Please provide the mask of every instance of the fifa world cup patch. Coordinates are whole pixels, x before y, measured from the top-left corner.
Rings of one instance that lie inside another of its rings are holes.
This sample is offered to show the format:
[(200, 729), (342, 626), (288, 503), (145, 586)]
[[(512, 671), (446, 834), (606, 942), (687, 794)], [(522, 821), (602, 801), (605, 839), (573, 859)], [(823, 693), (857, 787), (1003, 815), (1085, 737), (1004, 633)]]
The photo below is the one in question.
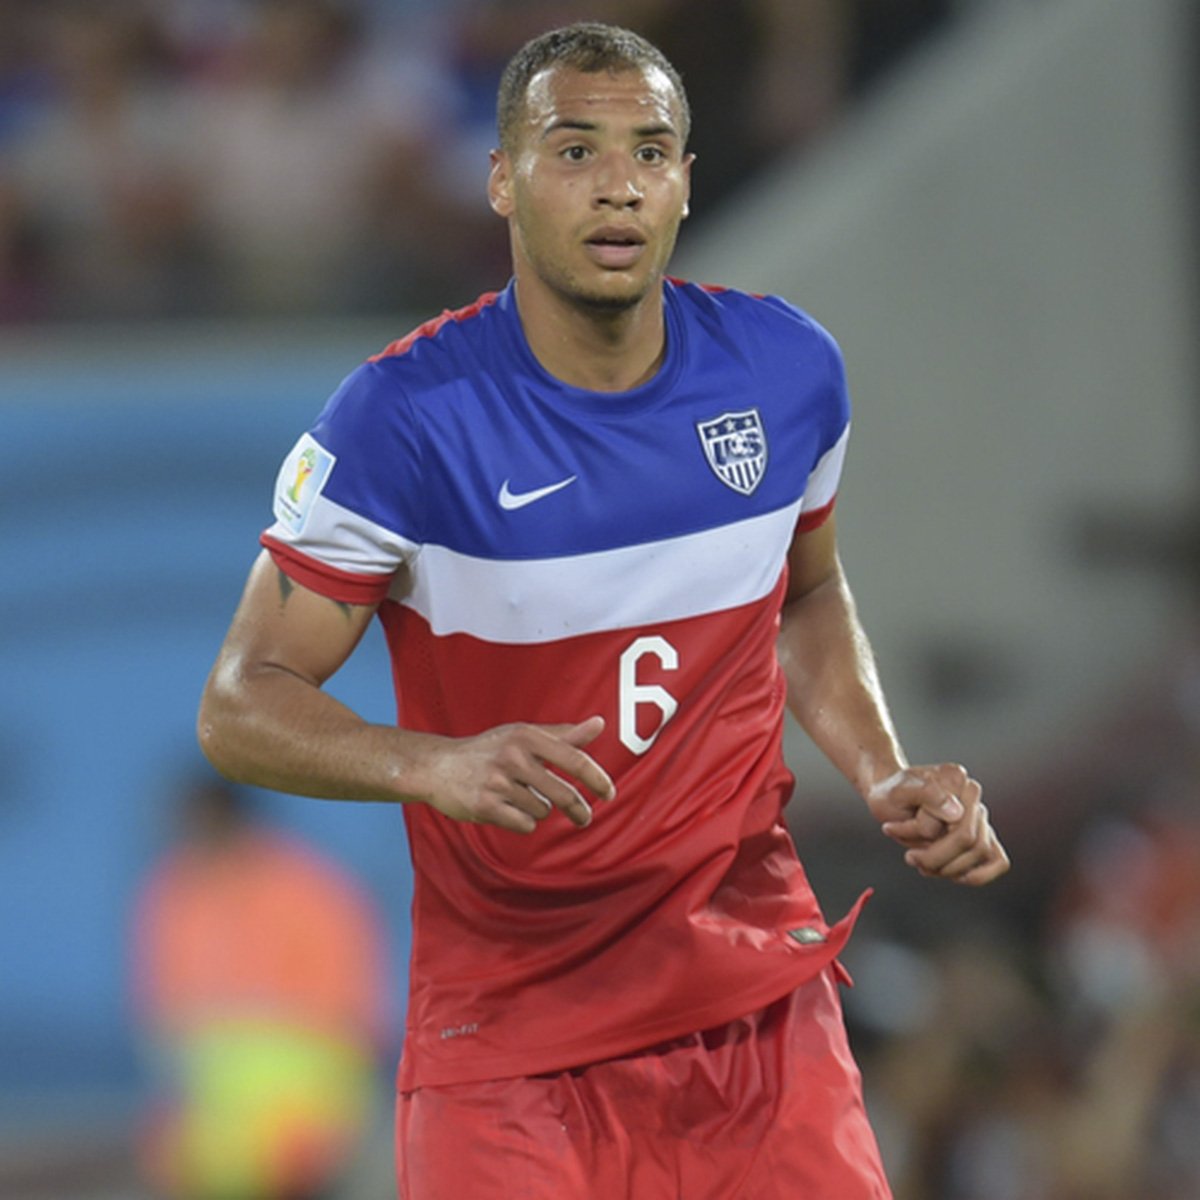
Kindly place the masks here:
[(315, 500), (323, 488), (337, 459), (308, 434), (304, 434), (285, 460), (277, 477), (274, 500), (274, 513), (278, 521), (294, 535), (302, 531)]
[(695, 423), (707, 461), (719, 480), (733, 490), (745, 495), (752, 494), (765, 474), (767, 458), (767, 440), (760, 414), (756, 408), (737, 412), (727, 412), (713, 419)]

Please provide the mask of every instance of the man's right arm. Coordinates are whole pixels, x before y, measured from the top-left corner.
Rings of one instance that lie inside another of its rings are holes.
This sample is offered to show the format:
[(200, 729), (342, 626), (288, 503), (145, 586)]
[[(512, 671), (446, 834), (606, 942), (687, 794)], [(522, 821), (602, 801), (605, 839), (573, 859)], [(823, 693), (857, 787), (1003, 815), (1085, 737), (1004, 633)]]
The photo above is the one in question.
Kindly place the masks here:
[(613, 784), (583, 748), (604, 728), (599, 716), (575, 725), (506, 725), (472, 738), (452, 739), (367, 722), (321, 688), (357, 647), (375, 611), (374, 606), (347, 605), (328, 599), (291, 580), (264, 551), (252, 569), (238, 609), (204, 690), (197, 731), (203, 752), (220, 772), (240, 781), (276, 790), (324, 798), (427, 803), (456, 820), (495, 824), (517, 832), (532, 832), (538, 822), (559, 807), (578, 826), (590, 822), (590, 807), (570, 779), (603, 799), (611, 798)]

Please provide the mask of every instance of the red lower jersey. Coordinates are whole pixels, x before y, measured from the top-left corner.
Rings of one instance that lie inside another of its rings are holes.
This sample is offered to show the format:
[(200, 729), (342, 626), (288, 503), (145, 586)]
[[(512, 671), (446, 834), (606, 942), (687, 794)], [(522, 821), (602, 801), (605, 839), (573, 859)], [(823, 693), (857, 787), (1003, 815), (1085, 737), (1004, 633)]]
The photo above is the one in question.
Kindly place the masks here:
[(775, 649), (789, 547), (796, 533), (817, 527), (832, 509), (848, 432), (848, 405), (837, 347), (816, 323), (781, 301), (669, 283), (664, 290), (667, 354), (655, 378), (628, 393), (587, 393), (550, 378), (527, 348), (511, 289), (425, 327), (352, 374), (282, 465), (272, 526), (263, 537), (280, 568), (301, 584), (343, 603), (378, 603), (390, 653), (401, 727), (461, 738), (510, 722), (574, 723), (602, 714), (606, 731), (586, 749), (616, 782), (616, 799), (594, 804), (594, 821), (582, 830), (554, 812), (530, 836), (450, 820), (428, 806), (406, 808), (415, 885), (408, 1030), (398, 1081), (403, 1089), (549, 1072), (635, 1050), (760, 1009), (825, 970), (848, 936), (851, 920), (827, 926), (783, 821), (793, 782), (781, 755), (786, 687)]
[(879, 1152), (864, 1109), (860, 1078), (847, 1043), (832, 971), (826, 971), (776, 1003), (728, 1023), (582, 1068), (524, 1078), (424, 1088), (398, 1099), (396, 1154), (399, 1200), (459, 1200), (463, 1197), (520, 1197), (524, 1200), (826, 1200), (891, 1200)]

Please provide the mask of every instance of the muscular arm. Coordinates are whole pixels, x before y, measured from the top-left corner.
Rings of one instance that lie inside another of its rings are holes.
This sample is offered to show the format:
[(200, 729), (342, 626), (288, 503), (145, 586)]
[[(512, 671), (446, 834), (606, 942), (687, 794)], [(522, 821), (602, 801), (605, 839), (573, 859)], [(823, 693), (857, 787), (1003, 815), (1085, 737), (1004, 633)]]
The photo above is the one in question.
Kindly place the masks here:
[(832, 517), (816, 530), (796, 533), (789, 554), (789, 585), (781, 616), (778, 652), (787, 682), (788, 708), (816, 745), (851, 782), (889, 835), (907, 850), (906, 861), (924, 874), (941, 876), (972, 884), (987, 883), (1008, 869), (1008, 858), (990, 826), (979, 785), (957, 764), (911, 767), (904, 753), (887, 708), (870, 645), (861, 624), (837, 552), (835, 521)]
[(240, 604), (203, 694), (198, 724), (200, 744), (212, 763), (226, 775), (255, 785), (327, 798), (390, 800), (416, 797), (421, 786), (414, 778), (423, 745), (415, 738), (404, 739), (403, 747), (396, 745), (395, 731), (370, 724), (320, 688), (354, 651), (375, 612), (373, 607), (338, 604), (295, 584), (263, 553), (253, 567)]
[(789, 587), (782, 612), (778, 651), (788, 684), (788, 707), (814, 743), (865, 797), (872, 787), (908, 765), (887, 708), (870, 647), (861, 625), (836, 549), (835, 519), (831, 517), (822, 525), (809, 533), (796, 533), (789, 556)]
[(590, 821), (590, 807), (564, 774), (603, 798), (611, 796), (612, 782), (582, 748), (599, 734), (603, 722), (597, 717), (573, 726), (519, 725), (501, 727), (474, 738), (453, 739), (369, 723), (321, 688), (354, 651), (375, 611), (373, 607), (338, 604), (291, 581), (264, 552), (252, 569), (240, 604), (202, 696), (197, 732), (204, 752), (216, 768), (231, 778), (273, 789), (324, 798), (428, 803), (454, 819), (497, 824), (518, 832), (529, 832), (557, 806), (579, 826)]

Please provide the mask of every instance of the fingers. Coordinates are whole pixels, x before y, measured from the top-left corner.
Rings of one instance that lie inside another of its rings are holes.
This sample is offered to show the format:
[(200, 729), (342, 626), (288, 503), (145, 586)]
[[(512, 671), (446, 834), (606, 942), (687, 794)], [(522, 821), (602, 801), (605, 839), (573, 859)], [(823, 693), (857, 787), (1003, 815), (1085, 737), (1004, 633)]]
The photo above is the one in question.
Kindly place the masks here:
[(881, 822), (882, 831), (906, 850), (905, 861), (924, 876), (948, 879), (973, 886), (989, 883), (1010, 869), (1009, 857), (990, 826), (988, 810), (982, 801), (982, 787), (959, 764), (942, 764), (934, 766), (907, 767), (873, 787), (867, 795), (868, 804)]
[(987, 808), (980, 802), (960, 824), (948, 830), (944, 836), (923, 848), (909, 849), (904, 860), (925, 876), (941, 878), (973, 886), (979, 886), (991, 882), (1005, 873), (1011, 865), (1007, 853), (990, 826)]
[(611, 800), (615, 795), (615, 787), (610, 777), (593, 758), (581, 749), (595, 740), (605, 728), (604, 718), (598, 715), (574, 725), (539, 727), (552, 739), (542, 754), (544, 761), (580, 783), (600, 799)]
[(885, 834), (905, 847), (915, 847), (925, 845), (942, 835), (948, 827), (946, 823), (925, 809), (919, 809), (913, 817), (903, 821), (886, 821), (881, 827)]
[(517, 791), (518, 797), (527, 792), (532, 797), (537, 807), (533, 809), (525, 808), (538, 820), (544, 819), (557, 809), (563, 812), (576, 826), (583, 827), (591, 823), (592, 809), (578, 788), (568, 780), (541, 765), (535, 763), (532, 778), (523, 782), (525, 786)]
[(604, 729), (604, 719), (598, 716), (573, 725), (511, 725), (490, 730), (476, 737), (452, 742), (448, 752), (454, 762), (442, 775), (442, 786), (435, 789), (430, 802), (447, 817), (468, 822), (494, 825), (519, 833), (532, 833), (540, 822), (559, 810), (577, 827), (585, 827), (592, 821), (592, 809), (582, 789), (606, 801), (616, 794), (611, 778), (582, 747), (594, 741)]
[[(873, 785), (866, 794), (867, 803), (881, 824), (911, 821), (922, 814), (921, 829), (925, 836), (930, 836), (936, 822), (947, 824), (959, 819), (964, 815), (963, 793), (972, 782), (964, 768), (957, 764), (942, 764), (935, 766), (906, 767)], [(915, 831), (910, 828), (908, 835), (912, 837)]]
[(972, 803), (977, 801), (982, 789), (978, 783), (971, 779), (965, 769), (957, 764), (942, 764), (928, 769), (924, 778), (926, 784), (920, 803), (922, 810), (930, 816), (949, 824), (962, 818)]
[(469, 823), (492, 825), (518, 834), (531, 834), (537, 829), (538, 818), (522, 808), (515, 802), (498, 802), (490, 806), (482, 805), (476, 810), (468, 811), (461, 819)]
[(982, 886), (992, 882), (1007, 872), (1011, 866), (1011, 861), (1003, 846), (997, 840), (993, 853), (987, 861), (957, 877), (956, 882), (970, 886)]
[(443, 804), (437, 805), (444, 814), (469, 823), (493, 825), (518, 833), (529, 834), (558, 807), (562, 808), (575, 825), (584, 826), (591, 822), (591, 809), (575, 789), (570, 789), (573, 795), (561, 799), (557, 805), (546, 792), (555, 792), (554, 784), (544, 783), (546, 790), (507, 778), (499, 778), (485, 786), (461, 805)]

